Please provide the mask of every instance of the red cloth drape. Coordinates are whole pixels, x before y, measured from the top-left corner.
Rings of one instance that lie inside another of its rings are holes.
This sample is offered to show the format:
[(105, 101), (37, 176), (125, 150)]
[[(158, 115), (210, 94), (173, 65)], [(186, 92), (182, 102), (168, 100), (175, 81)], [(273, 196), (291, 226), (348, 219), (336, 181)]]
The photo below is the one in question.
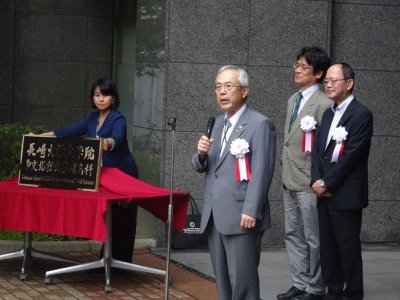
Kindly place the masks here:
[[(100, 241), (105, 241), (107, 233), (106, 225), (104, 217), (109, 201), (133, 201), (163, 221), (167, 221), (168, 215), (168, 209), (170, 193), (168, 189), (155, 187), (137, 179), (133, 178), (114, 168), (103, 168), (101, 174), (99, 192), (43, 188), (39, 187), (19, 186), (17, 178), (0, 182), (0, 229), (6, 229), (23, 231), (42, 232), (88, 238)], [(184, 227), (189, 194), (181, 191), (173, 191), (174, 211), (172, 225), (180, 230)]]

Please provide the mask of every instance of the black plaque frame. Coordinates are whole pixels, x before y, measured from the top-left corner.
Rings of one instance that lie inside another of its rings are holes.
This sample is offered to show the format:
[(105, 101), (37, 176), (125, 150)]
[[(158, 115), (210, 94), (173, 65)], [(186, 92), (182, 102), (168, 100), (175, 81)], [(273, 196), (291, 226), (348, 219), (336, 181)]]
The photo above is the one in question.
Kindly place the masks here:
[(18, 185), (24, 185), (45, 187), (67, 189), (72, 189), (94, 191), (98, 191), (101, 166), (102, 148), (102, 139), (97, 138), (77, 137), (58, 137), (41, 135), (25, 134), (22, 139), (19, 178)]

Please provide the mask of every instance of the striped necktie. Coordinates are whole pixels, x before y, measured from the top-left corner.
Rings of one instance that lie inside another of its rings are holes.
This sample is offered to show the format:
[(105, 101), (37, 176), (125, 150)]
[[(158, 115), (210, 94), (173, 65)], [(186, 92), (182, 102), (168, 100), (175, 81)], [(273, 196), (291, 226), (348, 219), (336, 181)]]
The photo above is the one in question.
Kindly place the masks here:
[(221, 149), (220, 156), (221, 156), (223, 152), (227, 142), (227, 140), (226, 136), (229, 129), (232, 125), (228, 119), (226, 117), (225, 122), (224, 130), (224, 134), (221, 144)]
[(291, 129), (293, 124), (297, 117), (301, 101), (303, 97), (302, 93), (300, 92), (299, 92), (296, 98), (292, 114), (290, 119), (289, 128), (289, 133)]

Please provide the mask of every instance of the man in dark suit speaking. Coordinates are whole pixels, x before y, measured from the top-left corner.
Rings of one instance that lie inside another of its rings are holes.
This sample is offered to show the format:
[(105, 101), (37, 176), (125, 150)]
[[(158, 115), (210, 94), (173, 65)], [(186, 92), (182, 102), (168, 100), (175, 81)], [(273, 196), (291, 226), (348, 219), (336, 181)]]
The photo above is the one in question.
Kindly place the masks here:
[(352, 93), (354, 82), (354, 73), (351, 67), (345, 63), (332, 65), (328, 70), (324, 83), (327, 96), (334, 101), (334, 105), (324, 113), (315, 141), (315, 145), (312, 155), (312, 174), (311, 178), (312, 188), (318, 199), (318, 208), (320, 232), (320, 258), (323, 280), (328, 288), (328, 293), (324, 299), (358, 299), (363, 299), (363, 278), (360, 235), (362, 219), (362, 209), (368, 206), (368, 160), (373, 130), (373, 120), (372, 113), (355, 99)]
[(260, 300), (260, 294), (258, 270), (261, 247), (261, 238), (265, 230), (270, 227), (268, 193), (273, 174), (275, 161), (275, 129), (272, 121), (263, 115), (251, 109), (246, 103), (249, 90), (248, 76), (245, 70), (234, 66), (224, 66), (218, 71), (215, 83), (215, 90), (217, 101), (224, 113), (216, 118), (214, 129), (210, 137), (202, 136), (197, 144), (197, 151), (192, 158), (192, 163), (195, 170), (199, 172), (206, 172), (202, 206), (201, 232), (206, 231), (207, 235), (213, 268), (215, 274), (219, 300)]

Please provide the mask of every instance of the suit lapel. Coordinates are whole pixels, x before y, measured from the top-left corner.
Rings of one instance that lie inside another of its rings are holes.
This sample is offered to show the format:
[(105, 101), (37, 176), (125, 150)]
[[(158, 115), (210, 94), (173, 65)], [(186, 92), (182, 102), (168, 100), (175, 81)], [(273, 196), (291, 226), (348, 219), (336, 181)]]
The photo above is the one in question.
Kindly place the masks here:
[[(348, 106), (345, 111), (338, 123), (337, 126), (337, 127), (342, 126), (344, 126), (346, 130), (347, 131), (348, 131), (348, 127), (347, 129), (344, 125), (349, 118), (353, 115), (354, 111), (354, 110), (358, 104), (358, 101), (354, 98)], [(326, 139), (328, 138), (328, 134), (330, 129), (330, 123), (331, 125), (333, 117), (334, 115), (332, 111), (330, 118), (330, 122), (327, 122), (329, 126), (329, 127), (325, 128), (327, 131), (323, 133), (325, 138), (325, 144), (323, 145), (326, 145)], [(324, 150), (328, 150), (332, 143), (332, 138), (329, 142), (328, 147)]]
[[(216, 169), (218, 168), (225, 159), (230, 150), (230, 146), (233, 140), (234, 140), (240, 137), (245, 130), (249, 117), (251, 113), (251, 109), (247, 106), (246, 108), (240, 117), (233, 130), (227, 142), (223, 152), (217, 164)], [(221, 152), (218, 152), (218, 156), (219, 154)], [(221, 134), (222, 136), (222, 132), (221, 130)]]
[(337, 126), (343, 126), (346, 122), (353, 114), (354, 110), (356, 107), (358, 103), (358, 101), (354, 98), (350, 103), (345, 111), (343, 115), (339, 121)]
[[(291, 130), (287, 135), (285, 142), (291, 139), (295, 133), (300, 127), (300, 123), (301, 119), (307, 115), (310, 115), (313, 107), (316, 103), (316, 101), (320, 91), (318, 90), (312, 94), (306, 102), (295, 120)], [(288, 128), (290, 120), (290, 116), (286, 123), (285, 130), (288, 130)], [(294, 102), (291, 105), (290, 115), (293, 110)]]
[(219, 161), (219, 159), (221, 148), (221, 139), (224, 126), (224, 116), (226, 115), (222, 115), (219, 119), (218, 117), (216, 121), (213, 137), (214, 138), (214, 142), (213, 144), (215, 148), (214, 152), (213, 150), (214, 161)]
[(329, 144), (327, 148), (326, 146), (327, 140), (330, 128), (334, 115), (333, 111), (330, 108), (326, 119), (327, 120), (322, 120), (325, 122), (321, 122), (321, 126), (319, 128), (320, 133), (319, 135), (321, 138), (322, 153), (326, 153), (324, 152), (329, 148)]

